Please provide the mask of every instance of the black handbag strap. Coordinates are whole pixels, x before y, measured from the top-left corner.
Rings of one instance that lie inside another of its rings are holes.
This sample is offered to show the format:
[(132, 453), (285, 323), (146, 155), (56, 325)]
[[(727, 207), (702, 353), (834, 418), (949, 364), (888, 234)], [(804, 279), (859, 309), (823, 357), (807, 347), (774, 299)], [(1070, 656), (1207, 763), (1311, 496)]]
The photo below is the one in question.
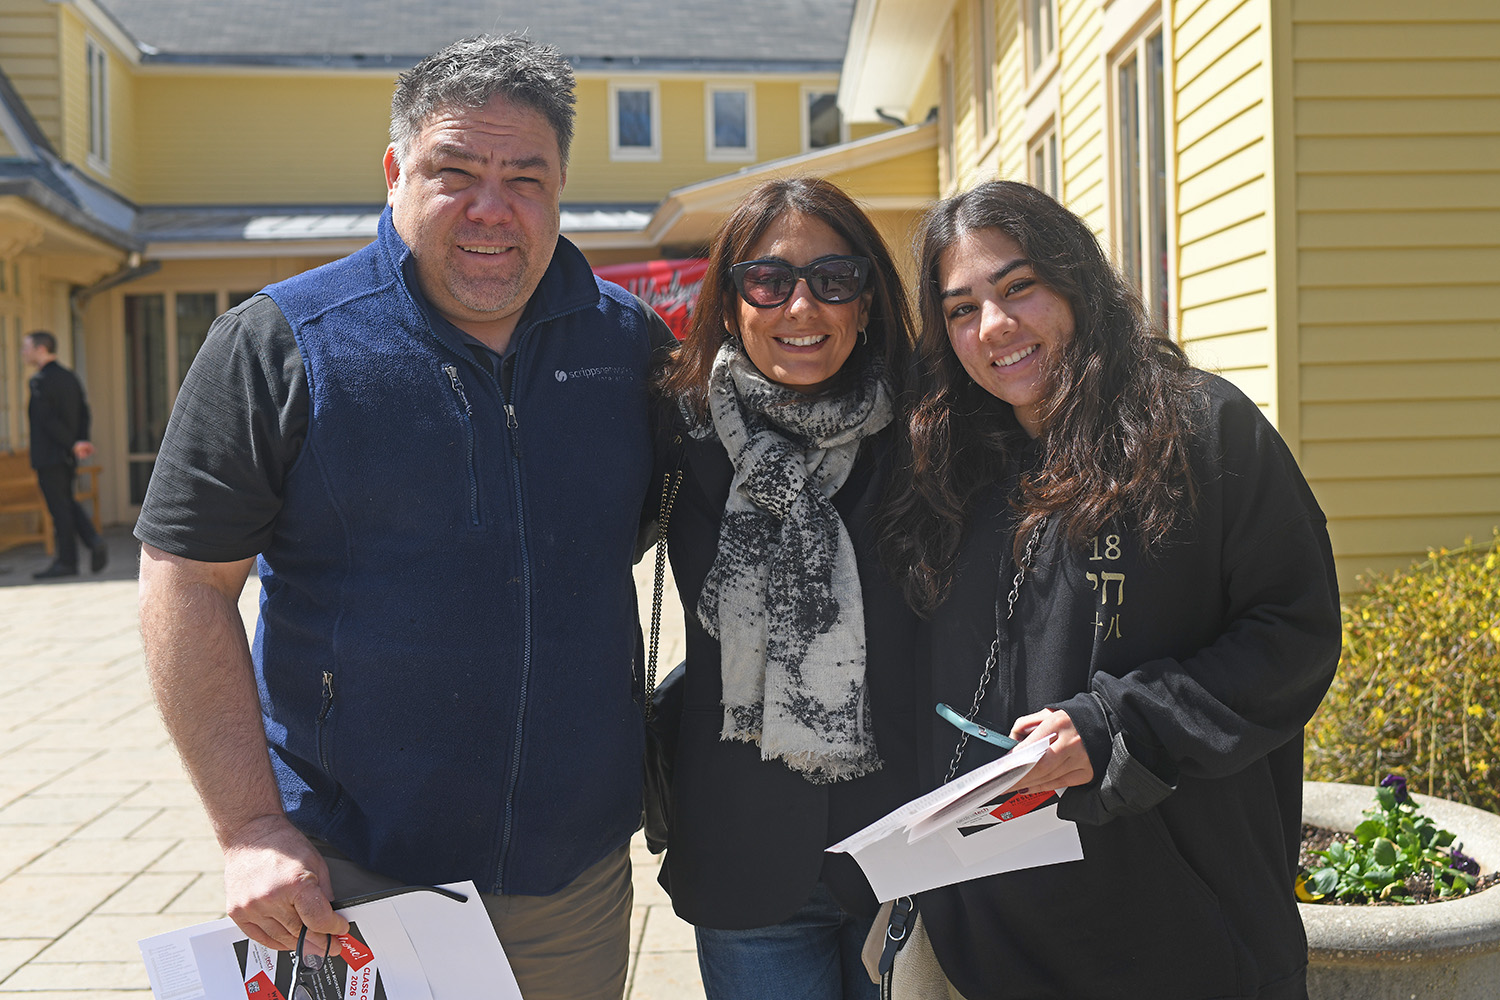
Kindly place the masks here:
[[(655, 572), (648, 655), (644, 695), (644, 718), (649, 722), (653, 715), (654, 707), (652, 697), (656, 687), (656, 678), (667, 549), (668, 528), (677, 493), (682, 479), (682, 455), (679, 449), (675, 471), (664, 474), (663, 485), (658, 514), (658, 533), (655, 557)], [(681, 447), (682, 435), (675, 435), (673, 441), (674, 446)]]

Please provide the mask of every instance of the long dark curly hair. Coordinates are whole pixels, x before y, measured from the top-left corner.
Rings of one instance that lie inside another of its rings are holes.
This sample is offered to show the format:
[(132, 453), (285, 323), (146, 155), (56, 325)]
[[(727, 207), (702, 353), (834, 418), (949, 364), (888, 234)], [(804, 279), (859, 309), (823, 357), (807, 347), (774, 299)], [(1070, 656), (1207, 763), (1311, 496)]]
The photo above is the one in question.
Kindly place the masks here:
[(657, 391), (667, 399), (683, 401), (700, 420), (707, 416), (707, 387), (714, 360), (725, 337), (738, 335), (737, 296), (730, 274), (731, 265), (746, 258), (772, 224), (785, 213), (796, 212), (824, 222), (850, 246), (850, 253), (868, 258), (873, 264), (868, 286), (871, 298), (866, 329), (867, 341), (858, 346), (820, 395), (837, 395), (854, 382), (867, 351), (882, 356), (888, 377), (899, 386), (908, 366), (912, 340), (910, 314), (902, 281), (883, 239), (864, 211), (838, 186), (817, 177), (771, 179), (754, 188), (718, 229), (712, 242), (702, 286), (687, 334), (660, 378)]
[(946, 596), (964, 527), (982, 490), (997, 480), (1005, 463), (1029, 441), (1009, 406), (972, 381), (953, 350), (947, 333), (939, 276), (941, 257), (968, 233), (994, 228), (1016, 242), (1039, 280), (1069, 303), (1074, 319), (1074, 334), (1047, 374), (1042, 404), (1041, 461), (1022, 477), (1015, 503), (1020, 521), (1015, 537), (1017, 550), (1044, 517), (1063, 530), (1070, 545), (1081, 546), (1112, 519), (1132, 529), (1148, 553), (1191, 516), (1195, 493), (1188, 458), (1194, 395), (1202, 392), (1202, 376), (1190, 367), (1181, 349), (1152, 325), (1139, 296), (1118, 273), (1083, 220), (1034, 187), (1016, 182), (991, 182), (941, 202), (929, 210), (919, 228), (918, 299), (921, 319), (915, 354), (916, 379), (903, 407), (910, 481), (890, 490), (884, 510), (883, 555), (914, 609), (927, 614)]

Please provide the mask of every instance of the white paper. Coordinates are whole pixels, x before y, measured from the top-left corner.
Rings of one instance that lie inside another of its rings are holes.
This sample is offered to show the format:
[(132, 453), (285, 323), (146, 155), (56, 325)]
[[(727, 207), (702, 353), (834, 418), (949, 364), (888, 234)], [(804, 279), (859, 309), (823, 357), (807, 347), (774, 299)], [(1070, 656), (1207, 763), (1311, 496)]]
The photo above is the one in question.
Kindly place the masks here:
[[(341, 941), (338, 974), (342, 1000), (467, 1000), (479, 996), (520, 1000), (520, 992), (480, 897), (471, 881), (444, 886), (467, 897), (462, 903), (437, 893), (420, 891), (402, 893), (338, 911), (353, 924), (353, 941)], [(252, 942), (227, 918), (155, 936), (139, 942), (155, 1000), (253, 1000), (276, 995), (289, 981), (290, 953), (276, 952)]]
[[(877, 898), (884, 901), (942, 886), (1007, 871), (1083, 859), (1075, 824), (1057, 818), (1055, 803), (1003, 822), (994, 817), (974, 820), (975, 807), (999, 797), (1018, 784), (1045, 751), (1047, 743), (1038, 742), (1016, 750), (903, 806), (826, 850), (850, 854), (863, 870)], [(959, 828), (970, 828), (967, 837)], [(989, 829), (973, 830), (987, 824)]]

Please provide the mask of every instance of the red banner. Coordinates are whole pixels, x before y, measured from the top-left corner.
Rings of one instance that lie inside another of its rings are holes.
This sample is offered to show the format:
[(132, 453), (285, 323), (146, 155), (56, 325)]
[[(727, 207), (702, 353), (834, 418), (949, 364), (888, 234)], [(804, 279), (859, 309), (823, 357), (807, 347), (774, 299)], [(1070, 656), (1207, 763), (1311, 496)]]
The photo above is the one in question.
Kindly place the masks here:
[(619, 284), (652, 306), (662, 317), (680, 340), (686, 335), (690, 315), (698, 297), (707, 263), (703, 257), (635, 262), (594, 268), (594, 273), (599, 277)]

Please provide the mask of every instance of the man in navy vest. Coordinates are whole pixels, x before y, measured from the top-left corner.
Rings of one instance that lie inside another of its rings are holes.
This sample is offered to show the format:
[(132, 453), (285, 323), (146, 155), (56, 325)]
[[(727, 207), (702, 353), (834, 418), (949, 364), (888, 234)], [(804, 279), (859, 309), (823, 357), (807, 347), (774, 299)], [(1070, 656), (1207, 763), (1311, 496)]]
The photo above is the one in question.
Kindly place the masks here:
[[(640, 817), (641, 716), (631, 671), (640, 633), (630, 572), (651, 465), (646, 386), (653, 350), (671, 335), (641, 301), (595, 276), (558, 226), (574, 112), (572, 71), (555, 50), (510, 36), (460, 40), (401, 75), (392, 105), (391, 144), (383, 156), (389, 199), (374, 243), (351, 256), (269, 287), (217, 320), (181, 388), (141, 511), (141, 626), (155, 696), (224, 851), (229, 914), (248, 935), (274, 948), (291, 949), (304, 925), (312, 937), (346, 929), (329, 900), (400, 884), (476, 882), (526, 998), (617, 998), (623, 993), (631, 902), (628, 841)], [(248, 642), (235, 604), (253, 563), (262, 584), (254, 643)]]

